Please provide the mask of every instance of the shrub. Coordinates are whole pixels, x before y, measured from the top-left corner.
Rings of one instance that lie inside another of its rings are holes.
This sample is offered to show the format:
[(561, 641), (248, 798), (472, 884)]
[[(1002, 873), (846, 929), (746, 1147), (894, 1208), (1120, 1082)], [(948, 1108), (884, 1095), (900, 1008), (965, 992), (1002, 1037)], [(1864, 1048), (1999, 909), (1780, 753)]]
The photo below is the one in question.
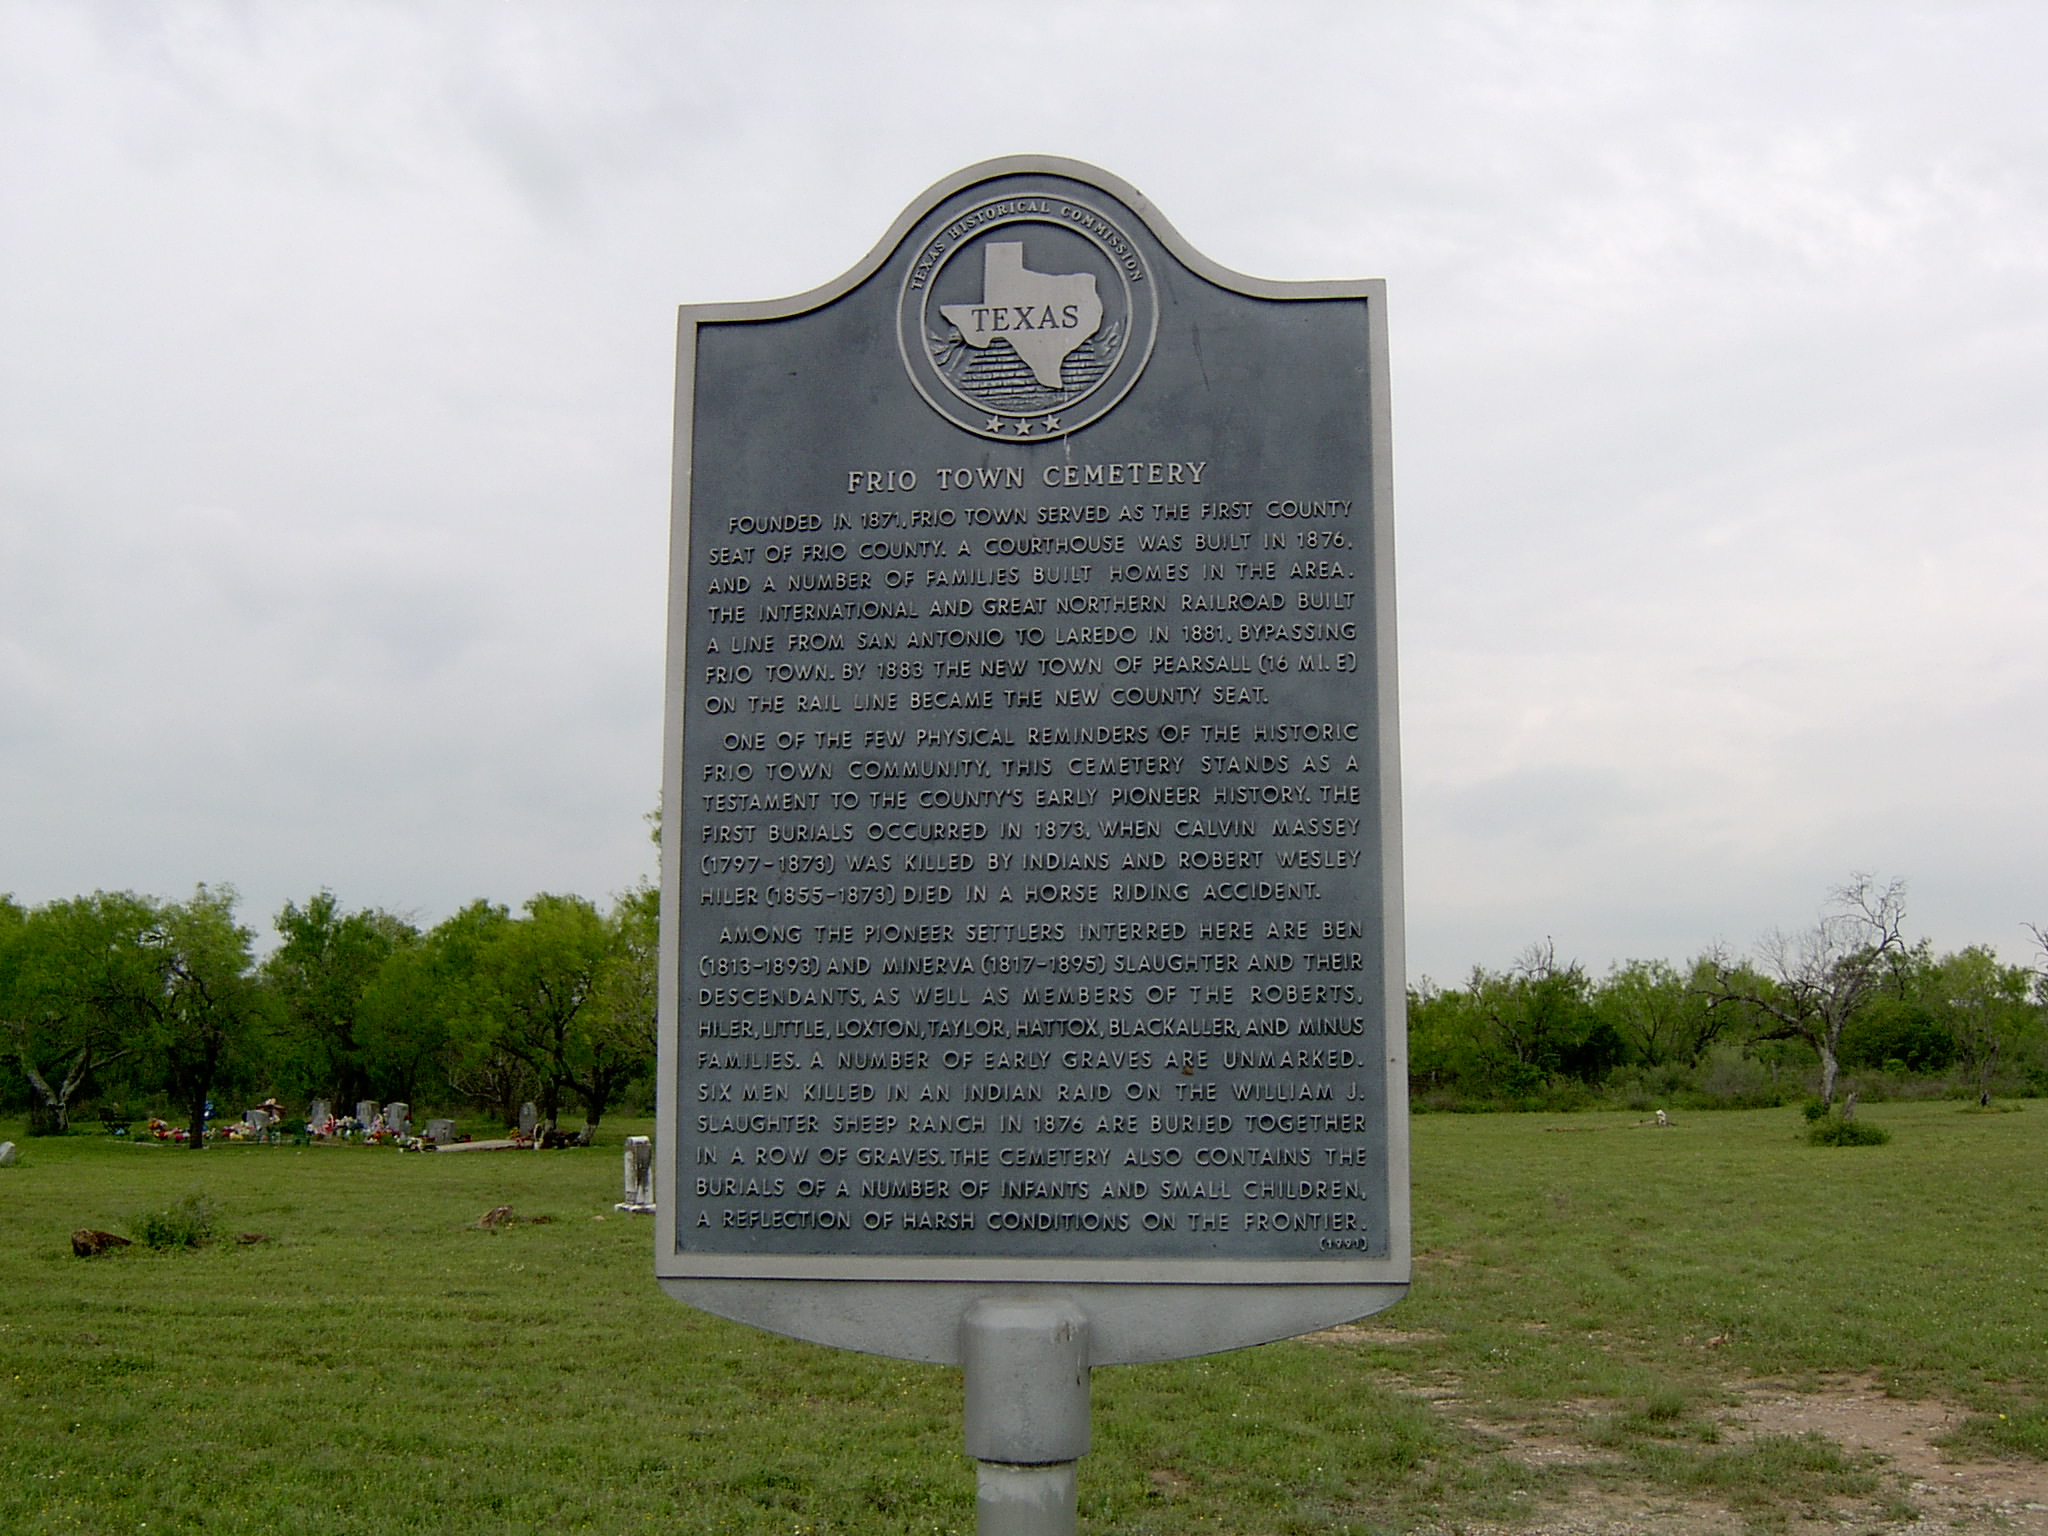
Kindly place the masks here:
[(219, 1222), (219, 1211), (205, 1195), (194, 1192), (169, 1208), (136, 1214), (126, 1223), (136, 1240), (153, 1249), (164, 1250), (199, 1247), (214, 1238)]
[(1816, 1123), (1828, 1117), (1831, 1109), (1827, 1103), (1818, 1098), (1814, 1098), (1807, 1101), (1802, 1107), (1802, 1112), (1808, 1123)]
[(1879, 1126), (1860, 1120), (1845, 1120), (1824, 1114), (1821, 1118), (1815, 1119), (1808, 1133), (1808, 1141), (1814, 1146), (1861, 1146), (1882, 1145), (1891, 1141), (1890, 1133)]

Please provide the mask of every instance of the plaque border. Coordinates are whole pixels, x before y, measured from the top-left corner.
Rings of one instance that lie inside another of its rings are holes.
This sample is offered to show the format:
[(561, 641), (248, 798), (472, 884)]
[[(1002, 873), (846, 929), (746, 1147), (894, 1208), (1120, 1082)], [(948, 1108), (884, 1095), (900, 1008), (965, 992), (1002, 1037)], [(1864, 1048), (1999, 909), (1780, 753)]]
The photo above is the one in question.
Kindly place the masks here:
[[(825, 1342), (923, 1360), (950, 1357), (891, 1345), (895, 1332), (867, 1297), (879, 1282), (911, 1282), (950, 1292), (949, 1282), (976, 1287), (1083, 1287), (1103, 1295), (1125, 1290), (1130, 1302), (1202, 1295), (1212, 1324), (1178, 1354), (1202, 1353), (1264, 1341), (1382, 1309), (1404, 1295), (1412, 1274), (1403, 879), (1388, 347), (1384, 279), (1286, 281), (1255, 277), (1226, 268), (1193, 248), (1138, 189), (1096, 166), (1063, 157), (1018, 154), (975, 163), (937, 182), (911, 201), (870, 251), (838, 278), (782, 299), (680, 305), (675, 395), (663, 775), (663, 805), (683, 806), (682, 742), (690, 554), (695, 367), (698, 330), (711, 324), (788, 319), (830, 305), (874, 276), (911, 232), (944, 202), (989, 181), (1031, 174), (1064, 177), (1116, 199), (1180, 262), (1201, 279), (1239, 295), (1266, 300), (1363, 300), (1367, 321), (1368, 439), (1371, 451), (1380, 805), (1382, 921), (1386, 1023), (1388, 1256), (1381, 1258), (1256, 1259), (967, 1257), (848, 1255), (706, 1254), (676, 1249), (672, 1224), (680, 1114), (671, 1080), (679, 1061), (681, 862), (673, 846), (663, 848), (658, 1008), (660, 1032), (656, 1150), (655, 1276), (678, 1298), (726, 1316)], [(1293, 1327), (1275, 1323), (1271, 1309), (1237, 1329), (1224, 1320), (1233, 1291), (1246, 1299), (1277, 1286), (1301, 1289)], [(789, 1324), (791, 1297), (843, 1296), (838, 1312), (833, 1338)], [(772, 1282), (746, 1292), (756, 1300), (735, 1300), (737, 1281)], [(1151, 1352), (1127, 1358), (1173, 1358)]]

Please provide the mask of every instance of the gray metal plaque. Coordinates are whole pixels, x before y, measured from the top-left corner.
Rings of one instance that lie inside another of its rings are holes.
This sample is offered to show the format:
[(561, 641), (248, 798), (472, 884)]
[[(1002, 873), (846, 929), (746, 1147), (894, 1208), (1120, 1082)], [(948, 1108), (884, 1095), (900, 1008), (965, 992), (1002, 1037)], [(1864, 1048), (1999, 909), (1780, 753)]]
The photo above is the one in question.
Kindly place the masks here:
[(684, 308), (680, 334), (665, 805), (658, 1273), (683, 1295), (694, 1281), (1375, 1287), (1389, 1300), (1408, 1277), (1407, 1169), (1387, 367), (1382, 283), (1272, 283), (1231, 274), (1196, 254), (1128, 185), (1073, 161), (1015, 158), (962, 171), (917, 200), (868, 258), (838, 281), (788, 301)]

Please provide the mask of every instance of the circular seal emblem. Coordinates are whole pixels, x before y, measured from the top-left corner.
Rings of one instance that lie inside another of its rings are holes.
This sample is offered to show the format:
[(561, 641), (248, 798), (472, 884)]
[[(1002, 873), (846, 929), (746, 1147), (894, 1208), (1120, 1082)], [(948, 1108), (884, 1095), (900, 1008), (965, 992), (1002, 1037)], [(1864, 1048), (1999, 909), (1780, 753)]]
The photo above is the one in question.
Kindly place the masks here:
[(1157, 334), (1157, 290), (1139, 247), (1116, 221), (1094, 206), (1057, 194), (1022, 194), (981, 203), (948, 220), (917, 249), (906, 271), (898, 308), (898, 342), (911, 381), (931, 407), (965, 430), (994, 440), (1062, 437), (1099, 419), (1123, 398), (1146, 366)]

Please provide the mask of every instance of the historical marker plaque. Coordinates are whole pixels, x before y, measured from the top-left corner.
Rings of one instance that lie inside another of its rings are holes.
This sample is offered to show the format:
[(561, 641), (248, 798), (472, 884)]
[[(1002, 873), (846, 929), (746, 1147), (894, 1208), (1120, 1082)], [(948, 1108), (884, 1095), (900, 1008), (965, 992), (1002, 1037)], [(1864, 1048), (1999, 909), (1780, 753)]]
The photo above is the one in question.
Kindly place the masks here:
[(927, 193), (853, 273), (791, 301), (684, 308), (681, 323), (664, 848), (664, 966), (658, 1272), (670, 1282), (733, 1280), (1396, 1287), (1407, 1280), (1405, 1081), (1385, 329), (1381, 283), (1269, 283), (1228, 273), (1194, 253), (1135, 192), (1092, 168), (1036, 158), (977, 166)]

